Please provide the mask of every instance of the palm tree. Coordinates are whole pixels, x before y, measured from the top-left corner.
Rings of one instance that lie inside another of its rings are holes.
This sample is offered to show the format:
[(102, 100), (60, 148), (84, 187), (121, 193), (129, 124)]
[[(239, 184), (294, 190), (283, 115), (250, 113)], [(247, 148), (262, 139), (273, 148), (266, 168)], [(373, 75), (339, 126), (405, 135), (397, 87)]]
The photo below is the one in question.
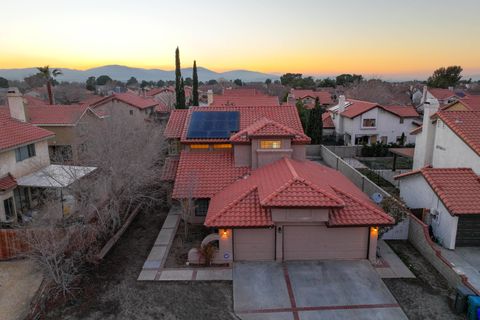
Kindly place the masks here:
[(39, 74), (41, 74), (44, 78), (46, 80), (48, 96), (50, 105), (54, 105), (52, 90), (53, 79), (62, 74), (62, 72), (60, 69), (56, 69), (50, 70), (49, 66), (48, 65), (44, 67), (38, 67)]

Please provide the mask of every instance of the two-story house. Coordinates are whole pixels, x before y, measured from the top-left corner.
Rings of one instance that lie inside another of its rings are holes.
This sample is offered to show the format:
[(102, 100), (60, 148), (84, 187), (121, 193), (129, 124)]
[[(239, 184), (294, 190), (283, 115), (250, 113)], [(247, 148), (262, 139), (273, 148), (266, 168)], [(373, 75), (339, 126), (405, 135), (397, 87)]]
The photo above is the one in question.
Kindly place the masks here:
[(309, 107), (313, 106), (318, 97), (320, 104), (324, 106), (328, 106), (332, 105), (334, 101), (330, 92), (326, 91), (301, 90), (297, 89), (291, 89), (287, 97), (287, 102), (294, 104), (298, 101), (302, 101), (303, 104)]
[(480, 227), (480, 98), (473, 96), (468, 96), (445, 106), (440, 109), (437, 103), (425, 104), (423, 126), (415, 130), (416, 141), (413, 166), (414, 170), (396, 177), (399, 181), (400, 195), (407, 205), (413, 209), (419, 209), (424, 211), (423, 220), (432, 227), (433, 233), (439, 243), (450, 250), (458, 246), (480, 246), (480, 235), (477, 231)]
[(167, 137), (180, 145), (180, 153), (175, 174), (173, 198), (180, 201), (192, 198), (195, 202), (195, 210), (188, 219), (192, 222), (201, 223), (213, 230), (219, 243), (215, 261), (221, 263), (243, 260), (368, 259), (375, 260), (378, 226), (393, 224), (393, 219), (379, 208), (349, 180), (338, 172), (314, 162), (306, 161), (306, 146), (311, 140), (304, 134), (296, 108), (289, 105), (278, 106), (208, 107), (193, 107), (187, 110), (174, 110), (165, 130)]
[(352, 145), (371, 144), (379, 142), (387, 144), (390, 143), (413, 143), (416, 139), (410, 132), (420, 125), (419, 113), (411, 106), (385, 106), (372, 102), (350, 99), (340, 96), (337, 105), (329, 109), (332, 119), (334, 123), (337, 136), (343, 138), (345, 145)]

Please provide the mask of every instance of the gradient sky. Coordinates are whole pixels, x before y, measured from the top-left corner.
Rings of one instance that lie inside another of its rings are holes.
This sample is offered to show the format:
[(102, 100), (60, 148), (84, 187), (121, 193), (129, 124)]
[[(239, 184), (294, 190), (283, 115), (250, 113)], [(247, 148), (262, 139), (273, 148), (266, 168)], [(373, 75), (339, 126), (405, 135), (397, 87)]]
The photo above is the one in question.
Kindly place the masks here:
[(345, 72), (379, 76), (398, 75), (428, 75), (437, 67), (458, 64), (464, 68), (464, 74), (480, 74), (480, 0), (295, 0), (190, 1), (186, 0), (162, 1), (137, 0), (133, 1), (69, 0), (15, 0), (1, 4), (0, 53), (0, 68), (18, 68), (45, 65), (82, 69), (108, 64), (119, 64), (137, 67), (173, 69), (175, 46), (180, 46), (183, 67), (191, 66), (193, 59), (201, 66), (217, 71), (244, 69), (275, 73), (296, 72), (307, 74), (336, 74)]

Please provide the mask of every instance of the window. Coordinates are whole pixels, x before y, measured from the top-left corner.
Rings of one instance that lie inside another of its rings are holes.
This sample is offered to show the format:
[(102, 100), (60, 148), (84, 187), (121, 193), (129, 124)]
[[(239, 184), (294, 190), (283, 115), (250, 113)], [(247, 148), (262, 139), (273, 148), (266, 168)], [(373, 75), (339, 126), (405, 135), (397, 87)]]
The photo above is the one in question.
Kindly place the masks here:
[(180, 141), (178, 140), (174, 140), (170, 142), (169, 147), (169, 154), (172, 155), (178, 155), (180, 151)]
[(130, 115), (133, 115), (133, 110), (131, 110), (129, 111)]
[(281, 141), (279, 140), (264, 140), (260, 141), (260, 148), (263, 149), (280, 149), (281, 147)]
[(13, 197), (11, 197), (9, 198), (4, 200), (4, 205), (6, 220), (8, 221), (13, 219), (15, 215)]
[(209, 205), (209, 199), (196, 199), (195, 202), (195, 216), (206, 216), (207, 214), (208, 209)]
[(207, 144), (191, 144), (190, 147), (192, 149), (209, 149), (209, 145)]
[(376, 119), (363, 119), (363, 127), (368, 128), (372, 128), (376, 127)]
[(24, 160), (35, 156), (36, 154), (35, 149), (35, 145), (33, 144), (29, 144), (29, 145), (18, 148), (15, 151), (16, 157), (16, 161), (19, 162)]
[(232, 145), (230, 144), (214, 144), (213, 147), (215, 149), (228, 149), (232, 148)]
[(387, 144), (388, 138), (387, 136), (381, 136), (380, 140), (382, 144)]
[(401, 117), (399, 121), (400, 124), (403, 124), (404, 122), (404, 118)]

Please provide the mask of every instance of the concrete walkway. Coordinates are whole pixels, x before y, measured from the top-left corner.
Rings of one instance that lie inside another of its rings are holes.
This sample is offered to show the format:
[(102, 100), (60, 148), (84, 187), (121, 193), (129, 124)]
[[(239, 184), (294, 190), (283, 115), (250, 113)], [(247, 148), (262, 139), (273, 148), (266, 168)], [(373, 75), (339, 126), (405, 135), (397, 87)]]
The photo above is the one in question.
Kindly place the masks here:
[(388, 245), (385, 241), (379, 239), (378, 244), (378, 251), (380, 258), (378, 259), (378, 263), (374, 266), (376, 271), (380, 276), (382, 278), (415, 278), (415, 276), (410, 270), (396, 254)]
[(180, 222), (181, 217), (179, 208), (173, 206), (170, 210), (160, 231), (148, 257), (145, 262), (137, 280), (142, 281), (228, 281), (232, 281), (232, 269), (223, 267), (203, 268), (164, 268), (165, 263)]
[(445, 248), (438, 246), (441, 251), (443, 257), (445, 257), (453, 266), (454, 271), (461, 275), (465, 275), (468, 279), (469, 283), (478, 291), (480, 292), (480, 247), (459, 247), (454, 250), (445, 249)]
[(343, 158), (344, 161), (352, 167), (356, 169), (362, 169), (367, 168), (367, 166), (358, 160), (354, 158)]
[(373, 320), (377, 319), (402, 320), (408, 319), (388, 289), (367, 260), (358, 260), (356, 261), (302, 261), (281, 263), (277, 262), (237, 262), (234, 266), (233, 288), (234, 310), (239, 317), (246, 320), (287, 319), (299, 320), (318, 319), (340, 319)]

